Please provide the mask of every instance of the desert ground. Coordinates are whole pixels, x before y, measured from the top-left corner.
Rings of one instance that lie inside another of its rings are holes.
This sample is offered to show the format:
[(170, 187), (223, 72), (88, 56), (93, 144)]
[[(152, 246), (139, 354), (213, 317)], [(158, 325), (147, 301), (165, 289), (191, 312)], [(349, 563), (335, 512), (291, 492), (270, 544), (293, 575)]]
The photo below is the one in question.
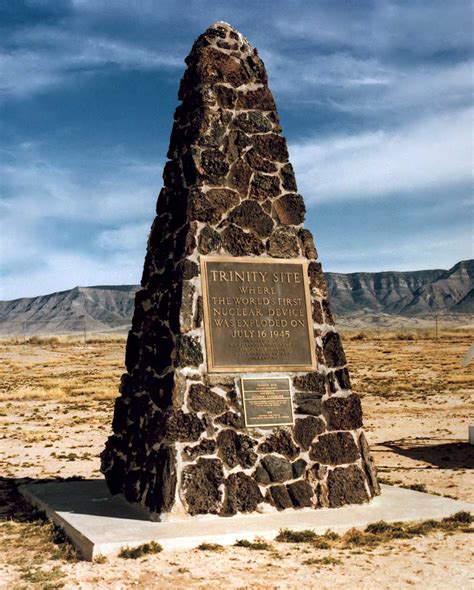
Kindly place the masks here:
[[(1, 467), (0, 494), (0, 587), (9, 589), (32, 588), (340, 588), (450, 588), (474, 588), (473, 527), (468, 521), (427, 524), (406, 529), (404, 534), (394, 535), (381, 528), (371, 532), (353, 531), (338, 539), (331, 535), (301, 542), (275, 542), (226, 547), (206, 546), (187, 551), (153, 553), (133, 559), (124, 557), (102, 558), (93, 563), (80, 561), (64, 537), (22, 500), (16, 489), (23, 481), (75, 477), (100, 478), (98, 456), (109, 433), (113, 404), (123, 366), (125, 339), (118, 337), (90, 339), (85, 344), (78, 338), (32, 338), (27, 341), (0, 339), (0, 463)], [(474, 338), (474, 330), (441, 330), (438, 340), (430, 330), (406, 332), (347, 332), (343, 334), (354, 390), (362, 396), (366, 430), (382, 481), (474, 502), (474, 448), (467, 443), (468, 424), (474, 424), (474, 362), (463, 368), (461, 361)]]

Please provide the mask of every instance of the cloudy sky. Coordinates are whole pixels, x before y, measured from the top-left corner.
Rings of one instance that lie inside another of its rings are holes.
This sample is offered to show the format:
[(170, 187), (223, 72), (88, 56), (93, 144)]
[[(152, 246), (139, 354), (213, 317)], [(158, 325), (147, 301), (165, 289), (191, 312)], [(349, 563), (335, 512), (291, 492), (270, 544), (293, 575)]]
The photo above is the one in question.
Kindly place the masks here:
[(1, 299), (31, 296), (83, 285), (138, 283), (141, 274), (147, 235), (154, 214), (184, 60), (195, 38), (216, 19), (228, 21), (250, 39), (266, 63), (300, 189), (308, 206), (307, 226), (313, 231), (324, 270), (340, 272), (448, 268), (461, 259), (473, 257), (472, 162), (472, 10), (467, 0), (307, 0), (235, 1), (195, 0), (1, 0), (1, 234), (0, 239)]

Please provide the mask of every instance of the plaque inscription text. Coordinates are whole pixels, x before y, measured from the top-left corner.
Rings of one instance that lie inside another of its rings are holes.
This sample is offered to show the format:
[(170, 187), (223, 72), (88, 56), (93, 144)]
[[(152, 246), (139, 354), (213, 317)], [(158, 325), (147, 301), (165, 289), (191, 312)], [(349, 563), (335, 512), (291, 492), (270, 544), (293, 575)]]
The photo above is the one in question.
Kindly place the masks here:
[(315, 369), (315, 351), (306, 261), (298, 260), (215, 257), (201, 257), (202, 282), (204, 306), (204, 319), (208, 368), (209, 372), (223, 372), (294, 371)]
[(286, 378), (271, 378), (267, 379), (263, 378), (241, 378), (241, 387), (244, 411), (245, 427), (270, 427), (288, 425), (294, 424), (290, 385), (290, 381), (287, 376)]

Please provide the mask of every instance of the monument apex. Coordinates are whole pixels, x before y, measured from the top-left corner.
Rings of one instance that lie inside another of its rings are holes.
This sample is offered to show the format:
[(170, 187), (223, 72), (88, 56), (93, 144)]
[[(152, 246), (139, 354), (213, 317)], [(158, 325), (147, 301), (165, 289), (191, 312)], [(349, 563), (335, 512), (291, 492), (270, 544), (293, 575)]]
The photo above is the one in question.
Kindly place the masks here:
[(217, 22), (194, 42), (181, 83), (161, 192), (149, 238), (140, 290), (136, 295), (134, 316), (126, 348), (126, 369), (115, 405), (112, 431), (102, 455), (102, 469), (112, 494), (122, 493), (131, 502), (141, 503), (156, 517), (205, 514), (230, 515), (247, 512), (330, 506), (367, 502), (379, 492), (376, 474), (362, 426), (360, 397), (352, 393), (345, 355), (330, 310), (325, 282), (311, 233), (303, 227), (306, 207), (297, 187), (263, 62), (245, 38), (227, 23)]

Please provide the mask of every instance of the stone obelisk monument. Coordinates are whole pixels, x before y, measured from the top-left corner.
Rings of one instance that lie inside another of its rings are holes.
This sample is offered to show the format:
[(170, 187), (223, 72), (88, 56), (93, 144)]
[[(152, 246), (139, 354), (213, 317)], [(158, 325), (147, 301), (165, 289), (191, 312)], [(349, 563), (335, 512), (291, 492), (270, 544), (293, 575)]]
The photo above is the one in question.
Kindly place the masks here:
[(129, 501), (146, 506), (154, 517), (206, 514), (231, 515), (244, 512), (323, 507), (365, 502), (379, 493), (376, 474), (362, 426), (360, 397), (352, 393), (344, 352), (330, 312), (327, 289), (311, 233), (304, 228), (305, 204), (297, 186), (263, 63), (245, 38), (226, 23), (216, 23), (198, 38), (186, 60), (187, 66), (181, 84), (162, 188), (148, 242), (144, 270), (126, 350), (126, 369), (115, 405), (113, 432), (102, 454), (102, 469), (112, 494), (123, 493)]

